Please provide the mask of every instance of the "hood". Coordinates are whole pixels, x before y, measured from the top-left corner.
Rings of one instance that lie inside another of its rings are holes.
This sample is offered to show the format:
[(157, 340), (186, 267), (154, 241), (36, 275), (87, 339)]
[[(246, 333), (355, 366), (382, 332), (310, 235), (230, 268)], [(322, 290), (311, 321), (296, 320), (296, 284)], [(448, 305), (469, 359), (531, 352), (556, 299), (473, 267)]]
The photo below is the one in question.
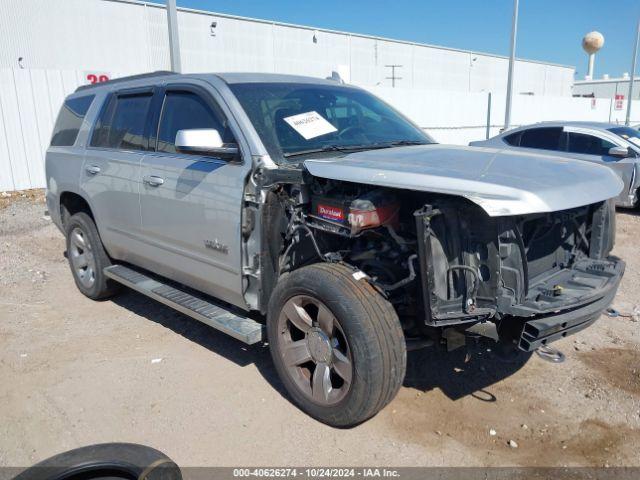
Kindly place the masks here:
[(611, 169), (591, 163), (541, 154), (517, 152), (503, 149), (450, 146), (434, 144), (374, 150), (337, 155), (327, 159), (309, 159), (304, 162), (305, 167), (313, 176), (330, 179), (410, 190), (447, 194), (464, 197), (477, 204), (491, 216), (505, 216), (564, 210), (597, 202), (616, 197), (623, 188), (622, 182)]

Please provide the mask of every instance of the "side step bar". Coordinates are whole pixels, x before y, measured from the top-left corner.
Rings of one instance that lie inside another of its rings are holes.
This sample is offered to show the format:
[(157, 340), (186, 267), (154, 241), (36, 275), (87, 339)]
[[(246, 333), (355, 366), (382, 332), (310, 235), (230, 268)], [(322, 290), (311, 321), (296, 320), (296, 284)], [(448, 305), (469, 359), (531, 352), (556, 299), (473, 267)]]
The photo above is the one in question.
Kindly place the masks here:
[(104, 273), (110, 278), (126, 286), (160, 302), (184, 314), (202, 322), (235, 338), (248, 344), (254, 344), (262, 341), (264, 337), (264, 329), (263, 325), (251, 319), (232, 312), (220, 304), (214, 303), (211, 299), (197, 296), (170, 285), (161, 282), (141, 272), (122, 265), (114, 265), (104, 269)]

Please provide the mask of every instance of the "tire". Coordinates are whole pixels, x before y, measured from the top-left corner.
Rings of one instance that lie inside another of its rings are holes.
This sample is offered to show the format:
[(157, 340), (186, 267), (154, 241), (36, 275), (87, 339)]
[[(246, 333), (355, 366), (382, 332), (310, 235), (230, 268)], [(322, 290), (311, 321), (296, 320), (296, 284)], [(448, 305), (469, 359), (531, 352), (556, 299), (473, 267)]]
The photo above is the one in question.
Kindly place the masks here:
[(135, 478), (143, 478), (147, 480), (183, 480), (179, 467), (168, 457), (163, 453), (153, 448), (138, 444), (120, 443), (109, 443), (107, 444), (90, 445), (62, 453), (49, 458), (25, 470), (12, 480), (54, 480), (80, 478), (87, 480), (108, 478), (113, 480), (120, 479), (125, 480)]
[(65, 224), (67, 256), (74, 280), (78, 289), (86, 296), (95, 300), (105, 299), (114, 295), (119, 287), (117, 283), (110, 279), (103, 273), (103, 269), (112, 265), (111, 261), (104, 248), (93, 220), (87, 213), (80, 212), (71, 216)]
[(345, 265), (324, 263), (304, 267), (281, 277), (270, 299), (267, 318), (267, 332), (272, 358), (280, 378), (293, 401), (300, 409), (321, 422), (336, 427), (350, 427), (359, 424), (375, 415), (394, 398), (404, 379), (406, 368), (406, 347), (403, 332), (395, 310), (366, 280), (353, 278), (354, 271)]

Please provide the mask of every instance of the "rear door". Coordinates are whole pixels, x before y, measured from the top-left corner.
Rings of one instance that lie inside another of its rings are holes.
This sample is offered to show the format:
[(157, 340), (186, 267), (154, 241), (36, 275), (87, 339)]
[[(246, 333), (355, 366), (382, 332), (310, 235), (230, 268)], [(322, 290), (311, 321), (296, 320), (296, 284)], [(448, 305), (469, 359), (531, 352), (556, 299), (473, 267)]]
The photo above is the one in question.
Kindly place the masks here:
[(89, 198), (103, 242), (111, 256), (121, 260), (136, 263), (144, 249), (144, 244), (140, 242), (141, 226), (139, 199), (141, 176), (140, 170), (142, 159), (149, 148), (149, 127), (152, 114), (151, 109), (153, 94), (153, 87), (146, 87), (112, 92), (106, 99), (93, 129), (86, 149), (81, 181), (82, 187)]
[(523, 148), (529, 148), (539, 150), (560, 151), (564, 151), (565, 147), (565, 138), (562, 127), (535, 127), (519, 132), (519, 146)]
[(241, 215), (245, 180), (250, 168), (250, 158), (225, 159), (217, 157), (182, 153), (176, 150), (174, 142), (178, 131), (184, 129), (205, 128), (218, 130), (225, 143), (236, 143), (238, 129), (230, 122), (231, 113), (215, 90), (194, 84), (170, 84), (159, 93), (161, 106), (155, 143), (155, 152), (146, 154), (143, 158), (141, 195), (140, 200), (143, 232), (148, 245), (146, 261), (149, 269), (233, 304), (243, 306), (241, 279)]

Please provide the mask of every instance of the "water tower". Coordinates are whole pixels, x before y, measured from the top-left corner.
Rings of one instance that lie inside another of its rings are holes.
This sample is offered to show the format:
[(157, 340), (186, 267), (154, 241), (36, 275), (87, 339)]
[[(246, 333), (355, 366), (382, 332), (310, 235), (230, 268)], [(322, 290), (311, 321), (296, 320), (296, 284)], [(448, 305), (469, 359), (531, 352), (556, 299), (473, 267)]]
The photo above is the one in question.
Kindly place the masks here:
[(596, 31), (592, 31), (585, 35), (582, 41), (582, 46), (585, 51), (589, 56), (588, 65), (588, 72), (587, 76), (591, 79), (593, 79), (594, 65), (595, 53), (599, 51), (603, 47), (604, 43), (604, 37), (601, 33)]

